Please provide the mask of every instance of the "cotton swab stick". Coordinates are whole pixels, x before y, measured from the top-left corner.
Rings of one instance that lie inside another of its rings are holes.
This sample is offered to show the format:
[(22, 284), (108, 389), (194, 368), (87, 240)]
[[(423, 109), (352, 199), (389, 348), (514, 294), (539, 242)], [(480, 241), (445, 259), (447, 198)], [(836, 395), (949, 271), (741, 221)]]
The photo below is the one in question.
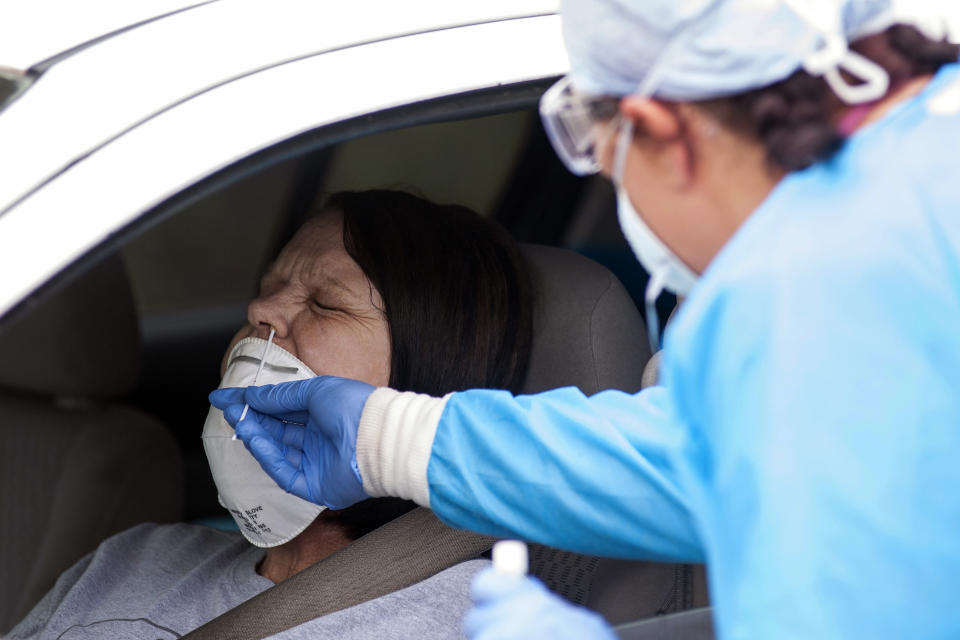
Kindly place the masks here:
[[(258, 386), (260, 376), (265, 364), (267, 354), (271, 346), (275, 333), (275, 328), (271, 327), (268, 339), (261, 356), (260, 363), (252, 385), (250, 386)], [(249, 404), (246, 403), (237, 424), (244, 420), (249, 410)], [(235, 431), (232, 440), (236, 440), (237, 438)]]

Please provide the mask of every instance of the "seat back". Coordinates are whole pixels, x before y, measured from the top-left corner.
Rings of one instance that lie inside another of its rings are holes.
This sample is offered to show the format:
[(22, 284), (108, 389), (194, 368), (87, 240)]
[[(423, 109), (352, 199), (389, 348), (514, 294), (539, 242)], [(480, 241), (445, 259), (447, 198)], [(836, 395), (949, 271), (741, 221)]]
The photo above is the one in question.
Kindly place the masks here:
[[(260, 640), (312, 619), (372, 599), (414, 583), (489, 548), (493, 540), (470, 531), (452, 530), (420, 507), (365, 536), (323, 560), (186, 635), (183, 640), (217, 639)], [(531, 393), (561, 386), (575, 385), (588, 394), (608, 388), (638, 391), (649, 356), (645, 327), (632, 300), (615, 277), (601, 265), (567, 250), (525, 245), (536, 297), (532, 353), (524, 391)], [(622, 561), (576, 554), (531, 544), (531, 570), (553, 590), (571, 601), (594, 608), (615, 624), (698, 605), (696, 571), (688, 565)]]
[(604, 389), (619, 389), (630, 392), (639, 391), (644, 368), (651, 355), (647, 341), (645, 325), (631, 298), (617, 278), (602, 265), (571, 251), (546, 246), (524, 245), (523, 251), (530, 265), (535, 299), (533, 342), (529, 366), (523, 389), (523, 393), (533, 393), (564, 386), (575, 386), (585, 393), (591, 394)]
[[(525, 246), (524, 251), (531, 265), (536, 299), (533, 346), (524, 393), (534, 393), (562, 386), (575, 386), (588, 395), (606, 389), (636, 392), (644, 386), (644, 370), (651, 357), (645, 323), (627, 291), (610, 271), (593, 261), (566, 250), (536, 246)], [(601, 613), (613, 624), (706, 604), (706, 588), (703, 568), (679, 564), (626, 561), (575, 554), (534, 544), (531, 548), (531, 571), (542, 579), (551, 589), (576, 603), (585, 605)]]
[(0, 507), (3, 511), (0, 551), (0, 633), (12, 628), (53, 585), (58, 576), (107, 537), (142, 521), (172, 521), (180, 518), (182, 500), (180, 451), (165, 427), (146, 415), (113, 400), (129, 392), (137, 380), (139, 343), (135, 308), (122, 263), (116, 258), (103, 262), (15, 320), (0, 333)]

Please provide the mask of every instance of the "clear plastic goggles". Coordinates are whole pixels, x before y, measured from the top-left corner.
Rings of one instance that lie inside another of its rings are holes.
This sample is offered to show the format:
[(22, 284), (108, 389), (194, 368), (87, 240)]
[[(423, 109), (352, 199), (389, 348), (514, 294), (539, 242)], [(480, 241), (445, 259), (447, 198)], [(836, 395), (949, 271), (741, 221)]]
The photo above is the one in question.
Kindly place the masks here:
[(556, 152), (567, 168), (576, 175), (584, 176), (597, 173), (601, 168), (595, 155), (597, 127), (600, 122), (616, 115), (619, 98), (610, 96), (594, 96), (578, 93), (573, 87), (568, 77), (564, 77), (548, 89), (541, 98), (539, 106), (540, 114), (547, 134)]

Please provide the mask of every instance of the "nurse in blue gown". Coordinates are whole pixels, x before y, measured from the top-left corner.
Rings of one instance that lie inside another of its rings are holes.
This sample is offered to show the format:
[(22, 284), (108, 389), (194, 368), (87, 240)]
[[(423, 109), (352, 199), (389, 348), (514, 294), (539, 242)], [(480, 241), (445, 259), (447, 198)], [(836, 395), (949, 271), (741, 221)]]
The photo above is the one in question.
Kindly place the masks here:
[[(620, 226), (651, 277), (648, 307), (664, 287), (688, 297), (663, 337), (662, 384), (634, 395), (609, 390), (587, 398), (574, 388), (516, 397), (502, 391), (474, 390), (433, 398), (330, 377), (272, 387), (216, 391), (211, 397), (235, 422), (245, 401), (253, 409), (236, 431), (282, 488), (316, 502), (340, 508), (371, 495), (412, 498), (454, 526), (593, 554), (708, 563), (717, 634), (723, 638), (960, 638), (960, 159), (960, 73), (946, 24), (934, 14), (907, 15), (884, 0), (565, 0), (561, 9), (572, 72), (545, 95), (540, 110), (557, 151), (574, 173), (604, 172), (618, 187)], [(551, 596), (535, 580), (481, 574), (465, 629), (473, 638), (613, 638), (600, 618)]]

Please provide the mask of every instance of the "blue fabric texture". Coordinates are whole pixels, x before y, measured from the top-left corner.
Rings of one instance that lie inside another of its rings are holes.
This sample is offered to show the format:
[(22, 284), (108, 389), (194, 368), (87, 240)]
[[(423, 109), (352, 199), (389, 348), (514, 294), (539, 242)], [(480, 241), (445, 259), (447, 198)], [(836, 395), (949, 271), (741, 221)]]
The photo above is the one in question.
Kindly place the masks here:
[(438, 429), (428, 470), (432, 507), (446, 522), (502, 536), (517, 536), (579, 551), (629, 557), (707, 561), (720, 638), (960, 638), (960, 611), (956, 597), (960, 563), (960, 166), (960, 70), (954, 65), (942, 71), (922, 94), (858, 133), (832, 161), (786, 177), (715, 258), (666, 333), (662, 385), (633, 395), (607, 391), (588, 398), (570, 388), (516, 399), (502, 392), (473, 391), (452, 395)]

